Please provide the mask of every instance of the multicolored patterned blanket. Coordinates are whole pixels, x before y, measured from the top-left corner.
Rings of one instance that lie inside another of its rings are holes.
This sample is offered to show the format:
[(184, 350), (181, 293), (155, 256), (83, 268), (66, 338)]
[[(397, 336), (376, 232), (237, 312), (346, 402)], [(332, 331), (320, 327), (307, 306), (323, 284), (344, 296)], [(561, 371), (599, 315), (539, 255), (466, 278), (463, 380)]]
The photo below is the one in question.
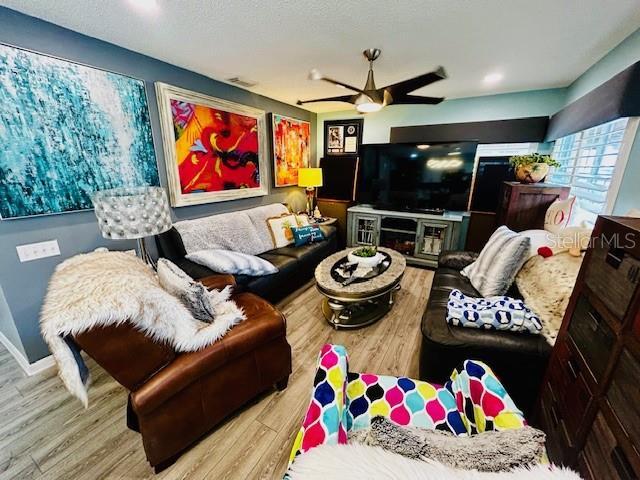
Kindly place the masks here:
[(383, 416), (397, 424), (444, 430), (460, 436), (464, 436), (486, 431), (519, 428), (526, 424), (524, 417), (488, 366), (481, 362), (467, 360), (461, 368), (453, 371), (449, 381), (442, 387), (411, 378), (349, 372), (347, 351), (342, 345), (325, 344), (320, 352), (311, 400), (301, 428), (295, 440), (290, 457), (290, 463), (298, 455), (320, 445), (346, 444), (350, 433), (369, 427), (372, 417)]

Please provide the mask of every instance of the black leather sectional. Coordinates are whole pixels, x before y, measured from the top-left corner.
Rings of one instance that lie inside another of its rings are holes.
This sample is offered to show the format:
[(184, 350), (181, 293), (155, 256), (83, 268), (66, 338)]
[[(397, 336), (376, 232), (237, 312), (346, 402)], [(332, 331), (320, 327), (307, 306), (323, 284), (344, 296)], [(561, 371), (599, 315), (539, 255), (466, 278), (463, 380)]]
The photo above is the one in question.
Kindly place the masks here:
[[(460, 270), (475, 260), (477, 254), (469, 252), (443, 252), (439, 258), (439, 264), (435, 274), (427, 306), (421, 323), (422, 339), (420, 358), (420, 379), (443, 384), (448, 378), (452, 369), (468, 359), (480, 360), (488, 364), (500, 379), (518, 407), (527, 414), (531, 414), (551, 350), (550, 346), (542, 335), (488, 330), (480, 330), (450, 325), (446, 321), (447, 304), (450, 292), (454, 289), (458, 289), (467, 296), (482, 297), (466, 278), (460, 274)], [(521, 298), (515, 286), (506, 294), (513, 297)]]
[[(298, 247), (292, 245), (267, 251), (258, 256), (270, 262), (277, 267), (279, 271), (272, 275), (254, 277), (245, 275), (236, 275), (237, 291), (254, 293), (270, 302), (275, 303), (301, 286), (313, 277), (316, 266), (325, 258), (337, 250), (336, 228), (332, 226), (320, 226), (326, 238), (324, 241)], [(168, 231), (155, 237), (159, 256), (170, 260), (193, 278), (198, 279), (217, 273), (204, 266), (195, 263), (185, 258), (186, 252), (181, 236), (176, 229), (172, 228)]]

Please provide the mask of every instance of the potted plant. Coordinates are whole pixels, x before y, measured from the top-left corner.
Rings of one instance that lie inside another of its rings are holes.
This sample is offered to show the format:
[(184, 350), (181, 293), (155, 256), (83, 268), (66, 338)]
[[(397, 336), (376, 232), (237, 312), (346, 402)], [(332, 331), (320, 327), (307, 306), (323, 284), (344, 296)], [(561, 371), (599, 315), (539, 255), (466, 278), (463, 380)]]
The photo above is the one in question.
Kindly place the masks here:
[(549, 171), (550, 167), (557, 167), (561, 165), (549, 155), (543, 155), (535, 153), (524, 155), (518, 155), (510, 157), (510, 164), (514, 167), (516, 179), (522, 183), (535, 183), (543, 181)]
[(356, 263), (359, 265), (370, 267), (372, 268), (376, 266), (383, 260), (384, 256), (378, 252), (376, 246), (363, 246), (352, 251), (348, 253), (347, 258), (350, 263)]

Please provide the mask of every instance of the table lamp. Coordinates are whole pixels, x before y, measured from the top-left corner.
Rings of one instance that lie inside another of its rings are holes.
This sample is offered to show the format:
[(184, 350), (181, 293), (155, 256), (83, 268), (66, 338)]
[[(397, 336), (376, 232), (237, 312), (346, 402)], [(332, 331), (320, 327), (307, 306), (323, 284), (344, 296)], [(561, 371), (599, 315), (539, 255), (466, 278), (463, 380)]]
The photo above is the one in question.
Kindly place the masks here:
[(316, 187), (321, 187), (323, 184), (322, 168), (298, 168), (298, 186), (302, 187), (306, 187), (307, 199), (307, 213), (312, 219), (315, 203), (315, 199)]
[(99, 227), (104, 238), (117, 240), (122, 239), (137, 239), (138, 254), (141, 259), (153, 267), (154, 263), (148, 253), (145, 245), (144, 238), (165, 232), (170, 229), (172, 225), (170, 208), (164, 189), (160, 187), (124, 187), (114, 189), (95, 192), (92, 198)]

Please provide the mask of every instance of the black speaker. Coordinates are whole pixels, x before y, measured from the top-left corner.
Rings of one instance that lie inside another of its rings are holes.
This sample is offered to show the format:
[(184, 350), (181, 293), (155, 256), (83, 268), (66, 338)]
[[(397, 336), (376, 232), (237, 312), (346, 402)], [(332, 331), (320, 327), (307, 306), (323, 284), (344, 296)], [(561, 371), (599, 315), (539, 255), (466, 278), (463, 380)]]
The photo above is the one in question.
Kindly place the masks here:
[(342, 156), (338, 157), (325, 157), (320, 159), (320, 165), (323, 175), (323, 186), (318, 188), (317, 197), (320, 199), (350, 201), (354, 201), (356, 192), (356, 183), (359, 161), (358, 157), (352, 156)]
[(493, 157), (480, 157), (478, 160), (478, 165), (472, 192), (471, 207), (471, 211), (484, 212), (491, 212), (496, 213), (500, 202), (500, 195), (503, 182), (514, 179), (513, 167), (509, 163), (509, 156), (495, 156)]

